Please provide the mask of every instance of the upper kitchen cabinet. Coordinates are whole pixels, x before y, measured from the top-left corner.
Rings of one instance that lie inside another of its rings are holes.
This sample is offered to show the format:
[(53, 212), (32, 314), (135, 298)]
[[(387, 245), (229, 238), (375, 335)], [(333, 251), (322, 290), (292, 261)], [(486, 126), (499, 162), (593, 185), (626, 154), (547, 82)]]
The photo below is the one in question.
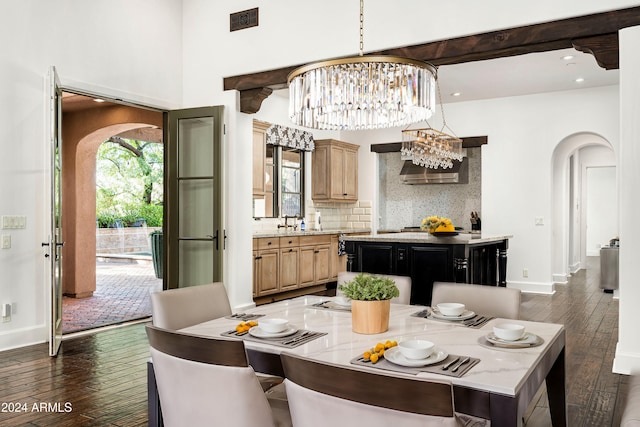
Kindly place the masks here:
[(265, 169), (266, 147), (266, 130), (271, 124), (254, 120), (253, 125), (253, 193), (254, 197), (263, 197), (265, 193)]
[(357, 158), (359, 146), (336, 140), (315, 140), (315, 149), (312, 155), (312, 200), (317, 201), (342, 202), (352, 202), (358, 200), (358, 171)]

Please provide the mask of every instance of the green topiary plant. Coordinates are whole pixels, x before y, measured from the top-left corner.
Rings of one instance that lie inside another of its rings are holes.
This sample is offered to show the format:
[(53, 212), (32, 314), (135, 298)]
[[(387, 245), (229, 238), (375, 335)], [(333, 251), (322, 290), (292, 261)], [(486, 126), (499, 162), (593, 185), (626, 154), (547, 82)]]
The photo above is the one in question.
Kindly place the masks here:
[(338, 288), (343, 292), (345, 296), (353, 300), (368, 301), (388, 300), (395, 297), (399, 296), (399, 291), (394, 281), (388, 278), (364, 273), (360, 273), (351, 281), (346, 282)]

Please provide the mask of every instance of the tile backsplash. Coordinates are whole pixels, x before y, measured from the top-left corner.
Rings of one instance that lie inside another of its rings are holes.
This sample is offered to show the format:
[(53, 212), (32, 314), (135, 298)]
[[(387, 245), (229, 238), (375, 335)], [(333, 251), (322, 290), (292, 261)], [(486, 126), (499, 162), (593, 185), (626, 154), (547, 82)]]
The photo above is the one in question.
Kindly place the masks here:
[[(315, 223), (316, 212), (320, 212), (322, 230), (326, 230), (371, 228), (371, 222), (373, 217), (371, 201), (367, 201), (361, 200), (357, 202), (351, 203), (314, 202), (307, 199), (305, 220), (306, 230), (316, 230)], [(260, 232), (277, 230), (277, 225), (283, 223), (284, 219), (274, 218), (264, 218), (260, 220), (254, 220), (253, 231)]]
[(400, 171), (404, 162), (400, 157), (400, 152), (379, 154), (379, 174), (380, 180), (379, 189), (378, 230), (397, 229), (409, 226), (419, 226), (424, 217), (432, 215), (442, 216), (450, 218), (455, 226), (471, 229), (470, 216), (471, 211), (478, 212), (481, 219), (481, 147), (467, 149), (467, 156), (469, 160), (469, 184), (439, 184), (407, 185), (402, 183), (400, 179)]

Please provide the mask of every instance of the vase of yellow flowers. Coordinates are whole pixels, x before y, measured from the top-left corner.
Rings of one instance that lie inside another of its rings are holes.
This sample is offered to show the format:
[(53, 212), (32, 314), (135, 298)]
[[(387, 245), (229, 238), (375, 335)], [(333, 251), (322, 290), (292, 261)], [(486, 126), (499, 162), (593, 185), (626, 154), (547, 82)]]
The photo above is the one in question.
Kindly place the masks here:
[(451, 219), (443, 217), (434, 216), (430, 216), (423, 219), (421, 227), (422, 230), (426, 230), (431, 234), (435, 233), (444, 232), (454, 232), (455, 228), (452, 223)]

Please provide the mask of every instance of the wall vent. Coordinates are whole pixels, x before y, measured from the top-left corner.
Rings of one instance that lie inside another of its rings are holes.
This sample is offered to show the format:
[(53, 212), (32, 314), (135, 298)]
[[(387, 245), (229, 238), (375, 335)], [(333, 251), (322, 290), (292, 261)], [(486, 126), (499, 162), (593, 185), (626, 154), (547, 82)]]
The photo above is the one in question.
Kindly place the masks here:
[(258, 18), (258, 8), (256, 8), (247, 10), (230, 14), (230, 31), (235, 31), (257, 26), (259, 25)]

